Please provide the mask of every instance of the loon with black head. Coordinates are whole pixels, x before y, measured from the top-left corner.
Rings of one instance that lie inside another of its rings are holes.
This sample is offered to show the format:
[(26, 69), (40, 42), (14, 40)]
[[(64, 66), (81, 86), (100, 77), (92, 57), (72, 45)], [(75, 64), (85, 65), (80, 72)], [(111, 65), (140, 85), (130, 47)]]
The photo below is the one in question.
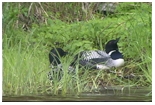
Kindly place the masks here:
[(119, 67), (123, 65), (124, 65), (124, 61), (122, 53), (119, 52), (118, 46), (117, 44), (120, 38), (116, 38), (118, 39), (108, 41), (105, 46), (105, 51), (100, 50), (90, 51), (84, 51), (80, 53), (80, 56), (78, 55), (80, 57), (79, 62), (80, 65), (90, 69), (109, 69), (113, 67)]
[(69, 53), (60, 48), (54, 48), (50, 50), (49, 57), (50, 64), (52, 68), (56, 67), (60, 67), (59, 68), (63, 65), (61, 65), (61, 61), (60, 58), (65, 56)]

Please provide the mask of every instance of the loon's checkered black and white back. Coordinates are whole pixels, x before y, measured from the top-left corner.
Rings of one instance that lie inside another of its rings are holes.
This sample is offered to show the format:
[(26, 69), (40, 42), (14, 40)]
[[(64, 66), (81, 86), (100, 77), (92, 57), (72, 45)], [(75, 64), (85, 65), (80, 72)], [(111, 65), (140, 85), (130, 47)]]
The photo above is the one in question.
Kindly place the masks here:
[[(112, 54), (116, 52), (116, 53), (115, 55), (117, 54), (118, 56), (119, 57), (115, 56), (114, 56), (115, 58), (113, 59), (110, 55), (103, 51), (99, 50), (97, 51), (88, 51), (82, 52), (81, 59), (79, 60), (79, 64), (82, 66), (84, 66), (91, 69), (91, 68), (94, 69), (108, 69), (112, 67), (118, 67), (119, 65), (121, 66), (124, 62), (123, 57), (122, 59), (122, 54), (118, 52), (118, 54), (117, 51), (113, 51)], [(117, 60), (119, 60), (120, 63), (115, 63), (119, 61)], [(117, 59), (115, 59), (116, 57)], [(121, 63), (120, 61), (121, 59)]]
[(82, 54), (83, 60), (90, 61), (91, 59), (102, 58), (106, 60), (110, 58), (110, 57), (106, 52), (99, 50), (95, 51), (84, 51)]

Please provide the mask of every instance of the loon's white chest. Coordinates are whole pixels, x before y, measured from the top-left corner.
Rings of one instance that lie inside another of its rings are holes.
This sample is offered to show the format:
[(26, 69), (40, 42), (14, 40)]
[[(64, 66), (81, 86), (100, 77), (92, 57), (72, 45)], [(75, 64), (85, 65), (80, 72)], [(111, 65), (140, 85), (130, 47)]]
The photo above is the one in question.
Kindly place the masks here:
[(104, 64), (98, 64), (96, 65), (97, 69), (102, 69), (102, 70), (106, 69), (110, 69), (112, 67), (120, 67), (124, 65), (124, 59), (120, 59), (114, 60), (110, 59)]
[(113, 59), (113, 63), (114, 67), (119, 67), (124, 65), (124, 59), (120, 59), (122, 58), (114, 60)]

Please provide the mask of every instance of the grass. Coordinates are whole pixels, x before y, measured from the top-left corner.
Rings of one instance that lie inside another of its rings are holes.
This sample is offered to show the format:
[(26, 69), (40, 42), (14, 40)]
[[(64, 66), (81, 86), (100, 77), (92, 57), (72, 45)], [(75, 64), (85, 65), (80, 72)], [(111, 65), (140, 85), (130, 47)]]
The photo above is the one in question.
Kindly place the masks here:
[[(55, 95), (60, 94), (65, 95), (70, 93), (73, 94), (78, 94), (82, 92), (90, 92), (97, 91), (101, 85), (106, 86), (130, 86), (137, 86), (150, 87), (151, 89), (152, 83), (152, 32), (151, 7), (146, 4), (141, 4), (139, 9), (139, 6), (132, 7), (130, 3), (123, 4), (118, 9), (120, 13), (115, 16), (110, 17), (106, 17), (103, 19), (97, 17), (88, 21), (75, 22), (67, 24), (59, 20), (54, 20), (48, 19), (48, 24), (43, 24), (40, 26), (34, 23), (31, 30), (26, 32), (19, 28), (14, 29), (14, 25), (16, 18), (14, 18), (3, 21), (5, 23), (8, 21), (9, 24), (3, 24), (3, 90), (3, 96), (8, 95), (37, 95), (46, 94)], [(104, 45), (106, 41), (117, 37), (121, 37), (121, 38), (118, 44), (121, 52), (123, 52), (125, 61), (125, 65), (123, 67), (116, 69), (111, 69), (117, 72), (121, 72), (123, 76), (133, 73), (137, 78), (129, 79), (125, 79), (120, 77), (116, 74), (108, 73), (104, 71), (81, 69), (80, 70), (76, 64), (76, 74), (68, 73), (68, 67), (73, 58), (73, 56), (80, 51), (83, 50), (104, 49)], [(63, 61), (63, 67), (64, 73), (62, 78), (59, 82), (57, 75), (52, 82), (47, 79), (47, 74), (51, 69), (49, 67), (48, 54), (52, 46), (60, 47), (70, 52), (74, 55), (60, 59)], [(126, 14), (127, 12), (123, 12), (122, 9), (126, 8), (128, 9), (130, 7), (135, 8), (130, 11), (130, 14)], [(4, 17), (10, 10), (5, 9)], [(13, 11), (16, 13), (17, 13), (17, 11)]]
[[(4, 86), (3, 88), (7, 90), (6, 94), (23, 94), (36, 92), (40, 85), (44, 86), (46, 82), (46, 77), (40, 74), (42, 74), (40, 72), (47, 68), (45, 63), (44, 60), (40, 61), (41, 58), (37, 58), (38, 54), (35, 54), (36, 49), (34, 47), (34, 51), (32, 48), (32, 50), (28, 49), (28, 52), (24, 50), (23, 52), (21, 49), (20, 44), (19, 42), (19, 46), (15, 48), (11, 48), (4, 51), (3, 52), (3, 59), (4, 63), (3, 67), (3, 86)], [(44, 75), (46, 74), (44, 73), (43, 73)], [(37, 63), (40, 62), (39, 64)], [(40, 80), (42, 81), (37, 81)]]

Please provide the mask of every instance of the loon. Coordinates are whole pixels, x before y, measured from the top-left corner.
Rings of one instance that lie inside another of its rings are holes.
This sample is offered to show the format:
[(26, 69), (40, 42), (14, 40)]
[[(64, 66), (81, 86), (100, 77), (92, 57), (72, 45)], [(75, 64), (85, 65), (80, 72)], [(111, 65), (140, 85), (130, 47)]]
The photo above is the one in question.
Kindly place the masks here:
[(117, 44), (120, 38), (116, 38), (118, 39), (108, 41), (106, 45), (105, 46), (105, 51), (100, 50), (92, 51), (84, 51), (79, 53), (81, 54), (76, 55), (76, 60), (78, 60), (80, 65), (80, 66), (85, 67), (89, 69), (109, 69), (113, 67), (119, 67), (124, 65), (124, 61), (122, 53), (119, 52), (118, 46)]
[(54, 68), (54, 66), (60, 66), (61, 64), (60, 58), (65, 56), (69, 53), (67, 52), (66, 52), (60, 48), (54, 48), (50, 50), (49, 56), (49, 60), (52, 68)]
[[(63, 69), (62, 65), (61, 60), (60, 58), (64, 57), (69, 53), (60, 48), (54, 48), (50, 50), (49, 55), (49, 60), (51, 69), (48, 73), (48, 76), (49, 80), (53, 80), (53, 77), (55, 77), (59, 80), (60, 80), (63, 74)], [(75, 70), (71, 67), (69, 67), (68, 70)]]
[[(105, 51), (100, 50), (88, 51), (83, 51), (76, 55), (74, 60), (70, 65), (68, 69), (70, 71), (75, 71), (75, 66), (78, 62), (80, 65), (80, 67), (84, 67), (88, 69), (96, 69), (100, 70), (109, 69), (113, 67), (117, 67), (116, 68), (124, 65), (124, 63), (123, 54), (119, 52), (118, 46), (117, 44), (120, 38), (116, 38), (115, 40), (111, 40), (106, 43), (105, 47)], [(49, 79), (52, 80), (53, 78), (53, 73), (59, 73), (58, 75), (62, 74), (61, 73), (57, 71), (63, 71), (61, 63), (60, 58), (65, 56), (69, 53), (67, 52), (66, 52), (60, 48), (54, 48), (50, 51), (49, 55), (49, 59), (50, 63), (52, 66), (52, 73), (51, 70), (48, 74)], [(56, 66), (56, 70), (55, 68)]]

